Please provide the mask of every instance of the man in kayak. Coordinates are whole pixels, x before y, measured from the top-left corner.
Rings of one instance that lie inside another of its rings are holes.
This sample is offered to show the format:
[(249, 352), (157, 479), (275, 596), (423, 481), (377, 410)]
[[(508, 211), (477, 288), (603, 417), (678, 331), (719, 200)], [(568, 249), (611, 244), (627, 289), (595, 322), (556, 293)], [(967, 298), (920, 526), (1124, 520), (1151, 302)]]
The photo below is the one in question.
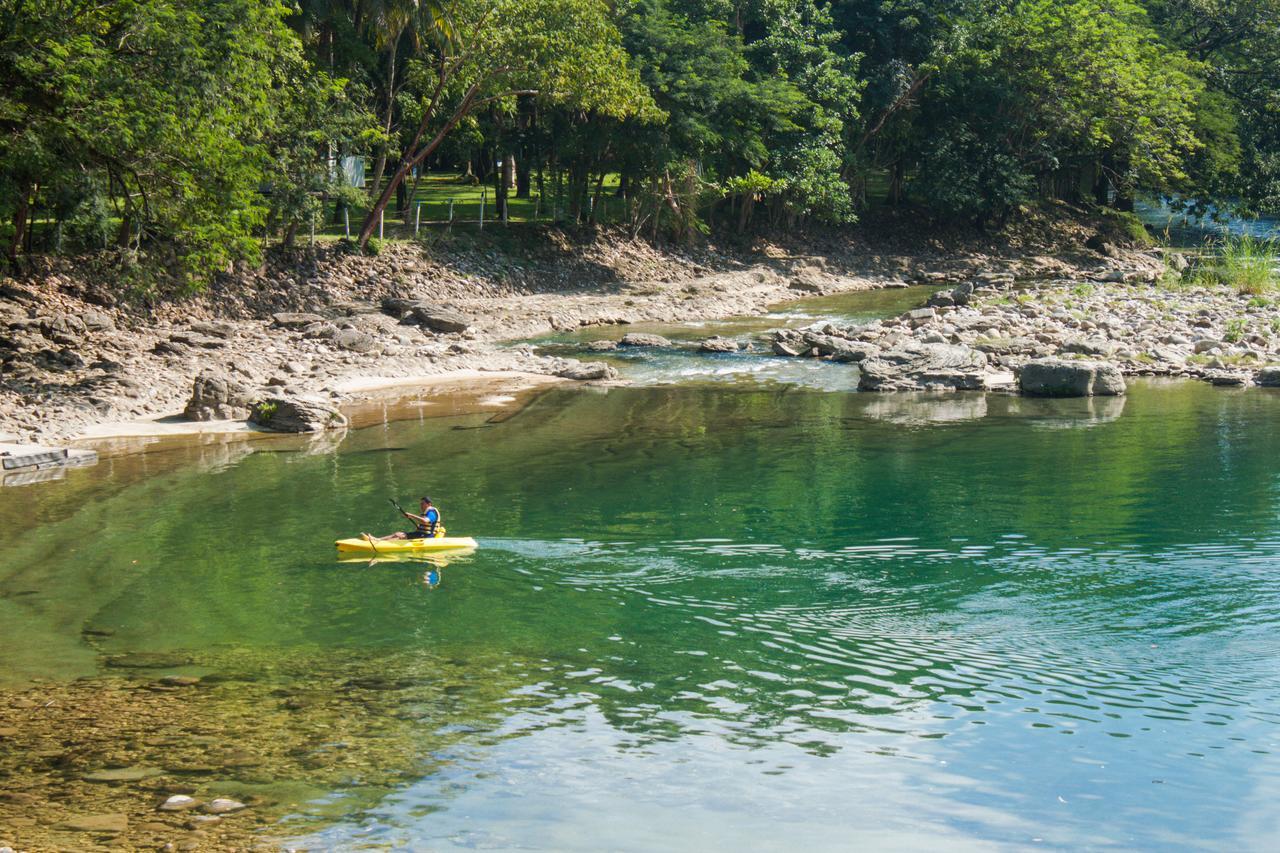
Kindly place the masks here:
[(425, 496), (420, 499), (420, 516), (401, 510), (403, 515), (415, 523), (416, 527), (411, 531), (398, 531), (382, 537), (374, 537), (366, 533), (361, 536), (367, 540), (378, 541), (430, 538), (444, 533), (442, 518), (438, 509), (434, 507), (430, 498)]

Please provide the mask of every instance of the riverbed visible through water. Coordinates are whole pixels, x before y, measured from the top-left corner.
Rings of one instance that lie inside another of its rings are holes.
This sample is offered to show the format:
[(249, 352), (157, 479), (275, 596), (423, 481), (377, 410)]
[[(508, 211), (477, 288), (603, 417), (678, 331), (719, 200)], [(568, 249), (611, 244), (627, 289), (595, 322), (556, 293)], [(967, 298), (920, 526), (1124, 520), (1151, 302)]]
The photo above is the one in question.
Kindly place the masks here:
[[(1272, 849), (1280, 830), (1280, 393), (1182, 382), (1134, 382), (1127, 398), (1050, 401), (991, 395), (869, 395), (840, 387), (840, 365), (816, 383), (773, 377), (550, 391), (510, 418), (479, 415), (394, 422), (351, 432), (340, 442), (195, 440), (160, 453), (115, 457), (56, 482), (0, 490), (0, 840), (74, 847), (172, 838), (217, 847), (230, 826), (306, 849), (768, 850), (1094, 848)], [(450, 533), (479, 539), (475, 553), (435, 562), (338, 562), (334, 538), (397, 527), (388, 497), (406, 504), (425, 491), (442, 507)], [(196, 830), (154, 808), (172, 793), (239, 798), (249, 809)], [(88, 834), (60, 825), (71, 817), (119, 811), (128, 829)]]

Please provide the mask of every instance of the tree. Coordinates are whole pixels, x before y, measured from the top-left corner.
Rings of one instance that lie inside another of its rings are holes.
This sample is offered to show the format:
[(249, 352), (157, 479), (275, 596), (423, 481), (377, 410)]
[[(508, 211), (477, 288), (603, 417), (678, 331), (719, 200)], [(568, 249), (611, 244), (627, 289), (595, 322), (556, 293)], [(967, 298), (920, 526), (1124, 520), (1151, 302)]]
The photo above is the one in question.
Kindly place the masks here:
[(422, 115), (397, 169), (368, 214), (360, 232), (359, 243), (364, 247), (392, 196), (411, 171), (433, 153), (462, 120), (488, 104), (510, 111), (518, 95), (536, 95), (545, 100), (620, 117), (654, 110), (651, 101), (628, 63), (609, 11), (603, 0), (459, 0), (453, 11), (454, 34), (450, 44), (428, 60), (430, 85), (423, 95)]

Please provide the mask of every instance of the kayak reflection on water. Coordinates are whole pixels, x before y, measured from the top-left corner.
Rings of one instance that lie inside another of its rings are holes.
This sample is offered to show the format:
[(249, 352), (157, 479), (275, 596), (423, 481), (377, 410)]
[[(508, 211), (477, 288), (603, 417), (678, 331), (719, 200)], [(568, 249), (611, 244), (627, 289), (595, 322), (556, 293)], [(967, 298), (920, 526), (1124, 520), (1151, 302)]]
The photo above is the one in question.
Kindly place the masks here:
[(339, 552), (338, 563), (345, 565), (359, 565), (365, 567), (371, 567), (377, 564), (392, 564), (426, 566), (422, 579), (429, 588), (437, 587), (442, 581), (441, 569), (460, 558), (464, 561), (476, 552), (474, 548), (463, 548), (447, 552), (423, 553), (387, 553), (371, 556)]

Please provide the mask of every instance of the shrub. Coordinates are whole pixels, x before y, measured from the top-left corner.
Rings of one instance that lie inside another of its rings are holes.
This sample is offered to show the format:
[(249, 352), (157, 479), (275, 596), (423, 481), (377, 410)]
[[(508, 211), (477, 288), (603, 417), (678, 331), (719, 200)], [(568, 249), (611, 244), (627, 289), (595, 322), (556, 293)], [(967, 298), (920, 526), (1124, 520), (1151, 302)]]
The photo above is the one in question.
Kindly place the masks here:
[(1276, 267), (1280, 246), (1275, 239), (1262, 239), (1249, 235), (1234, 236), (1227, 234), (1219, 240), (1210, 240), (1193, 273), (1193, 278), (1196, 284), (1219, 284), (1232, 287), (1241, 295), (1260, 296), (1275, 288), (1278, 279)]

